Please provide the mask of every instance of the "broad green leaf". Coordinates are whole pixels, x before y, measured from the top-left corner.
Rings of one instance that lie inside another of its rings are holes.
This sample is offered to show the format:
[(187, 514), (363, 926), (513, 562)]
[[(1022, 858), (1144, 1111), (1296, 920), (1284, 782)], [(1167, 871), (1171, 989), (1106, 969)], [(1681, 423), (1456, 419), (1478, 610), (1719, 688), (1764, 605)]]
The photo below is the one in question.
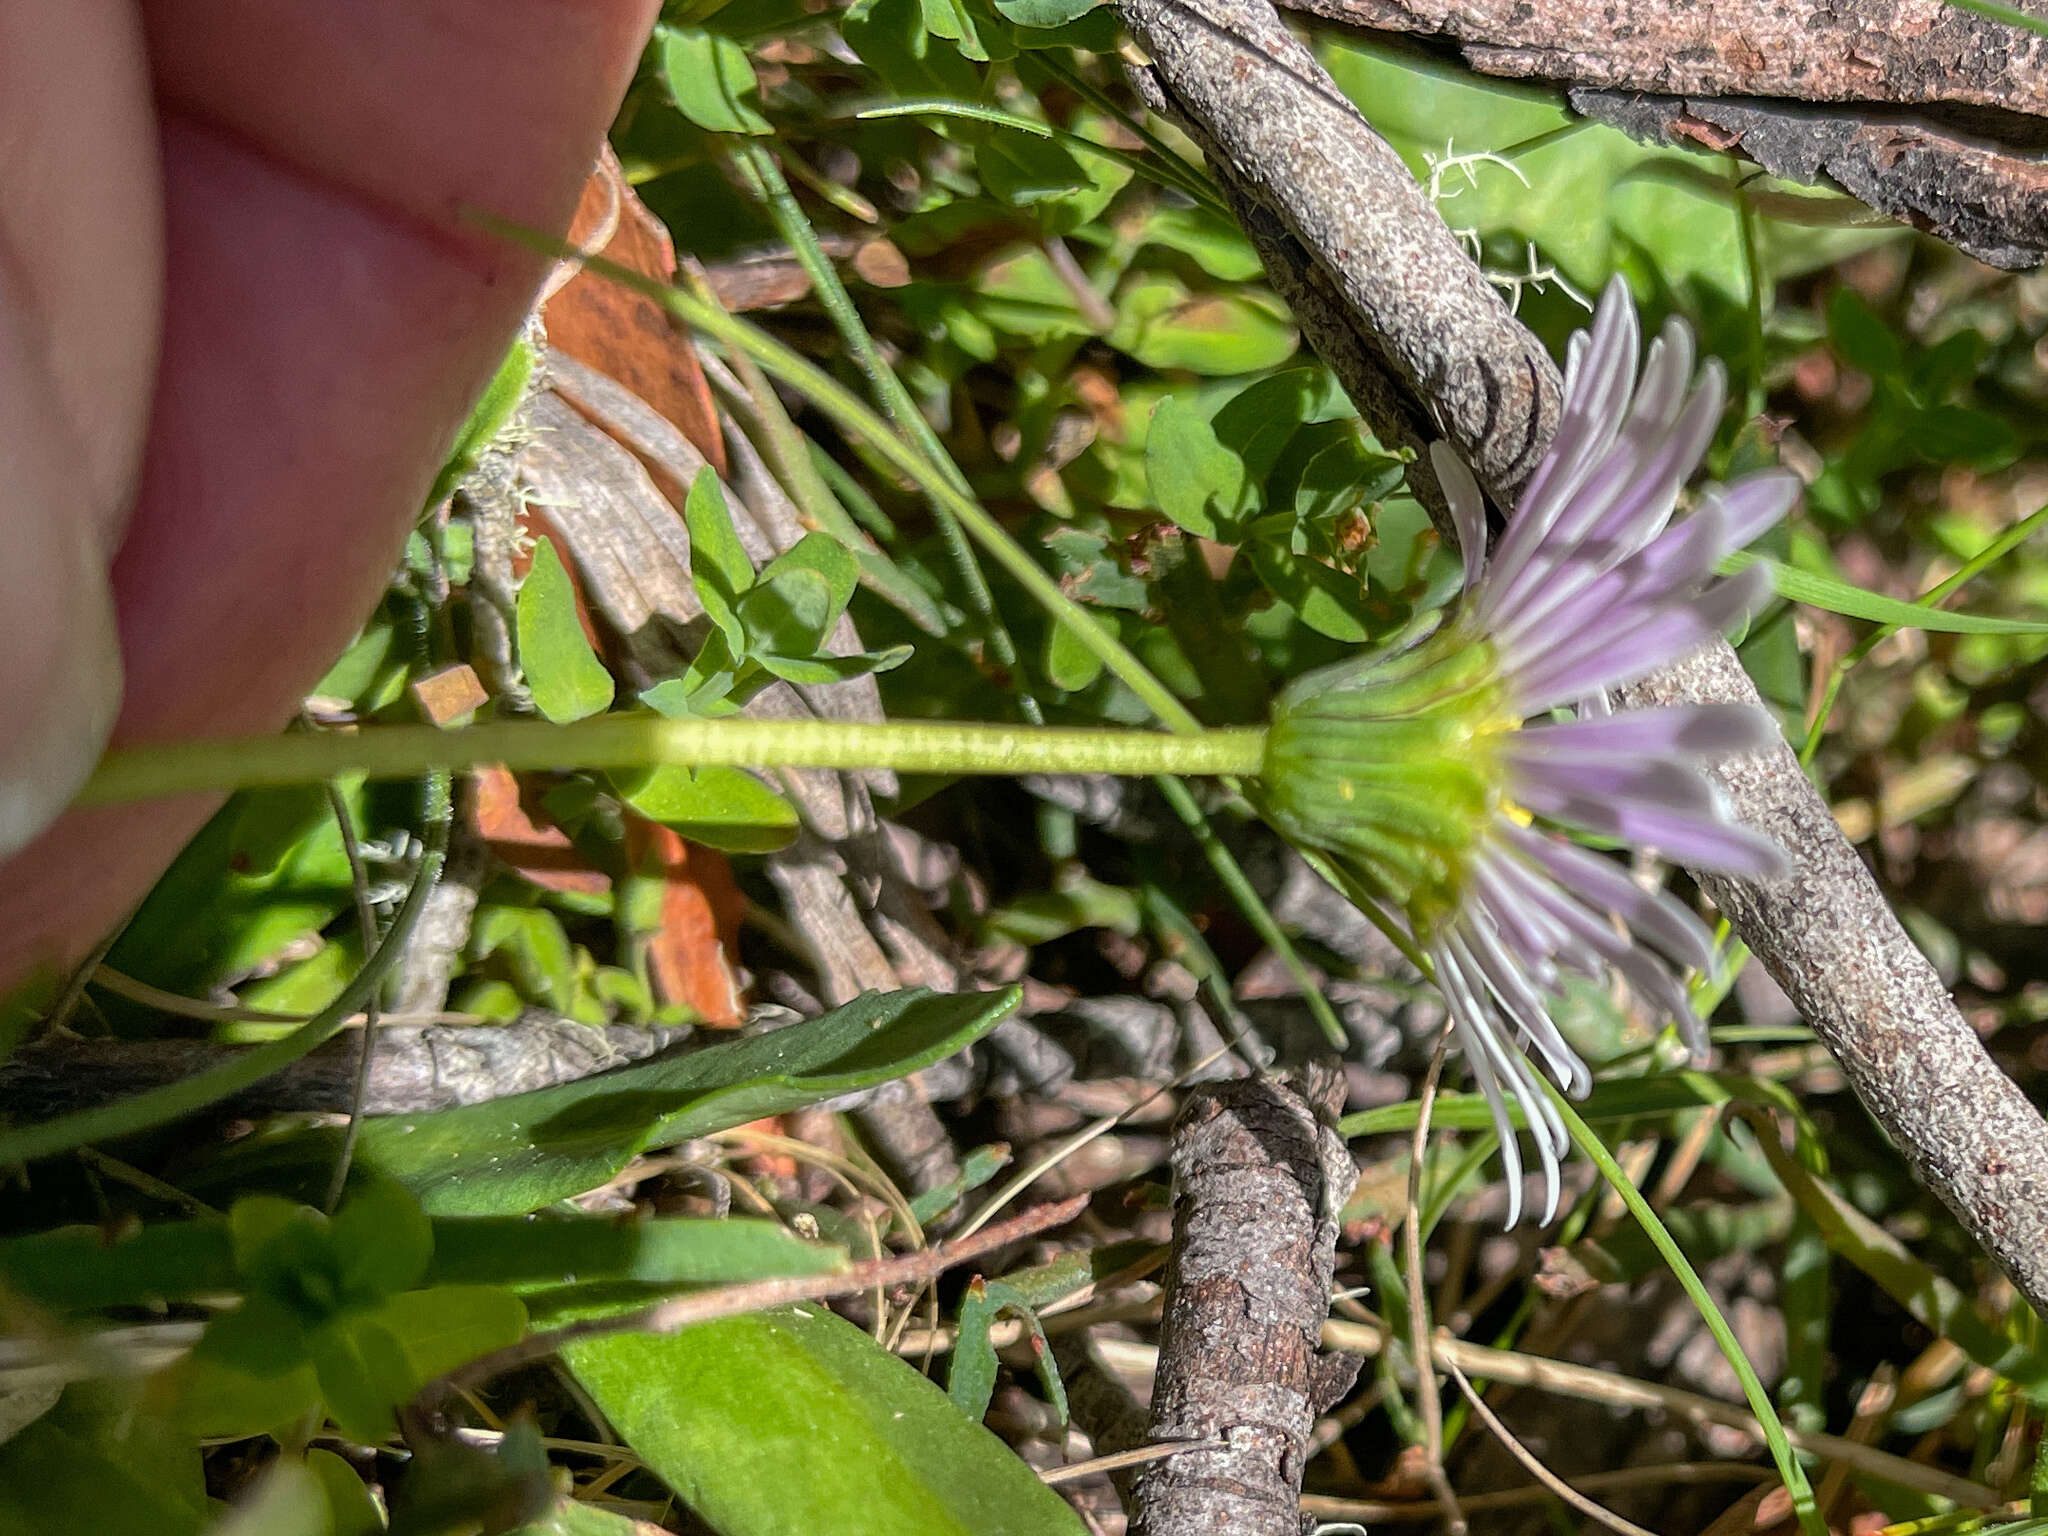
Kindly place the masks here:
[(617, 772), (611, 775), (624, 800), (643, 816), (675, 828), (692, 840), (730, 852), (767, 852), (786, 846), (795, 834), (799, 819), (793, 805), (753, 775), (741, 769), (716, 766), (690, 769), (664, 764), (647, 770)]
[(581, 1342), (564, 1351), (570, 1366), (624, 1440), (695, 1511), (726, 1536), (1076, 1536), (1084, 1529), (1070, 1508), (997, 1438), (959, 1412), (935, 1384), (823, 1306), (798, 1306), (705, 1323), (668, 1336), (618, 1335)]
[(1066, 624), (1054, 623), (1047, 632), (1044, 663), (1047, 678), (1058, 688), (1067, 691), (1080, 691), (1092, 685), (1104, 670), (1099, 656), (1082, 642)]
[(535, 541), (532, 565), (518, 593), (516, 607), (519, 659), (538, 711), (553, 724), (568, 723), (602, 711), (611, 704), (616, 689), (613, 678), (596, 655), (578, 617), (574, 589), (551, 539), (543, 536)]
[(736, 605), (753, 649), (790, 657), (807, 657), (820, 648), (842, 614), (857, 585), (860, 567), (853, 554), (828, 534), (813, 531), (761, 569), (750, 588)]
[(89, 1532), (96, 1536), (197, 1536), (207, 1523), (207, 1501), (196, 1428), (137, 1404), (129, 1384), (78, 1384), (69, 1387), (60, 1403), (0, 1447), (0, 1531), (9, 1536), (53, 1536), (57, 1533)]
[[(607, 1217), (443, 1217), (431, 1218), (432, 1263), (423, 1281), (438, 1288), (495, 1285), (521, 1289), (593, 1282), (670, 1286), (830, 1272), (846, 1263), (843, 1249), (802, 1240), (773, 1222), (753, 1219), (648, 1219), (620, 1222)], [(115, 1238), (98, 1227), (70, 1227), (0, 1241), (0, 1290), (53, 1312), (79, 1313), (115, 1307), (152, 1307), (238, 1293), (243, 1287), (226, 1218), (146, 1224)]]
[(350, 1465), (334, 1452), (318, 1448), (306, 1450), (304, 1465), (317, 1481), (328, 1507), (332, 1536), (377, 1536), (385, 1529), (382, 1513), (362, 1479)]
[(1277, 366), (1295, 354), (1299, 336), (1278, 302), (1253, 292), (1194, 293), (1176, 278), (1155, 273), (1128, 283), (1116, 299), (1116, 323), (1108, 335), (1109, 343), (1148, 366), (1211, 375), (1248, 373)]
[(340, 1261), (340, 1277), (346, 1294), (351, 1300), (369, 1301), (393, 1295), (418, 1284), (432, 1260), (434, 1241), (431, 1225), (415, 1198), (402, 1185), (387, 1179), (368, 1178), (356, 1180), (330, 1222), (329, 1239)]
[(524, 1304), (508, 1290), (497, 1284), (460, 1284), (435, 1286), (399, 1293), (372, 1310), (350, 1317), (350, 1325), (360, 1335), (373, 1332), (382, 1336), (402, 1359), (409, 1380), (402, 1388), (406, 1398), (429, 1380), (482, 1355), (517, 1341), (525, 1333), (527, 1318)]
[(841, 18), (840, 33), (865, 64), (879, 76), (891, 95), (916, 97), (932, 95), (972, 100), (980, 94), (981, 74), (950, 42), (936, 38), (927, 28), (922, 0), (858, 0)]
[(1137, 238), (1188, 257), (1210, 276), (1229, 282), (1244, 282), (1258, 279), (1264, 270), (1262, 261), (1240, 226), (1205, 208), (1161, 204), (1153, 209), (1144, 221)]
[(1179, 396), (1167, 396), (1153, 413), (1145, 448), (1146, 467), (1151, 492), (1159, 512), (1188, 532), (1213, 540), (1235, 514), (1245, 487), (1244, 461), (1220, 443), (1210, 422)]
[(708, 131), (745, 134), (766, 134), (772, 131), (770, 124), (752, 104), (759, 86), (744, 49), (730, 37), (693, 27), (663, 27), (659, 39), (660, 73), (678, 109), (692, 122)]
[(690, 561), (693, 583), (708, 616), (735, 657), (747, 649), (747, 636), (734, 611), (735, 603), (754, 581), (754, 567), (735, 529), (732, 516), (714, 472), (708, 466), (700, 470), (685, 499), (685, 520), (690, 542)]
[(1348, 643), (1358, 643), (1372, 638), (1372, 630), (1363, 619), (1367, 590), (1358, 578), (1267, 540), (1246, 543), (1243, 550), (1264, 585), (1299, 614), (1303, 622), (1319, 634)]
[(1099, 0), (995, 0), (995, 9), (1007, 19), (1021, 26), (1035, 28), (1057, 27), (1073, 21), (1095, 8)]
[(240, 1307), (213, 1317), (195, 1350), (166, 1371), (160, 1381), (176, 1422), (194, 1436), (234, 1438), (263, 1433), (299, 1418), (319, 1404), (322, 1392), (309, 1353), (309, 1336), (299, 1317), (266, 1293), (247, 1297)]
[(667, 1058), (658, 1058), (572, 1084), (426, 1115), (379, 1117), (362, 1125), (358, 1155), (363, 1164), (402, 1180), (433, 1214), (514, 1214), (532, 1211), (602, 1184), (640, 1153), (906, 1075), (962, 1049), (1014, 1010), (1016, 990), (949, 996), (914, 990), (864, 996), (815, 1020)]
[[(238, 793), (211, 819), (146, 898), (107, 960), (126, 974), (186, 995), (201, 995), (228, 978), (256, 971), (285, 948), (316, 934), (351, 904), (350, 869), (326, 794), (320, 786)], [(366, 796), (358, 784), (343, 794), (359, 827), (365, 824)]]
[(1847, 363), (1880, 381), (1904, 383), (1905, 364), (1904, 349), (1898, 337), (1860, 294), (1846, 285), (1836, 286), (1827, 303), (1828, 338)]
[(1883, 596), (1832, 577), (1791, 567), (1777, 560), (1745, 550), (1727, 556), (1719, 567), (1728, 574), (1760, 562), (1768, 568), (1774, 590), (1782, 597), (1846, 616), (1899, 627), (1942, 633), (2028, 635), (2048, 634), (2048, 621), (2030, 621), (1954, 612)]
[(494, 1283), (517, 1289), (596, 1282), (626, 1282), (648, 1285), (718, 1284), (785, 1276), (827, 1273), (845, 1267), (846, 1251), (836, 1246), (805, 1241), (772, 1221), (751, 1218), (614, 1220), (609, 1218), (444, 1217), (435, 1220), (435, 1262), (430, 1278), (439, 1284)]
[(277, 1458), (249, 1489), (238, 1497), (225, 1516), (212, 1528), (211, 1536), (335, 1536), (335, 1521), (325, 1482), (304, 1462), (290, 1455)]

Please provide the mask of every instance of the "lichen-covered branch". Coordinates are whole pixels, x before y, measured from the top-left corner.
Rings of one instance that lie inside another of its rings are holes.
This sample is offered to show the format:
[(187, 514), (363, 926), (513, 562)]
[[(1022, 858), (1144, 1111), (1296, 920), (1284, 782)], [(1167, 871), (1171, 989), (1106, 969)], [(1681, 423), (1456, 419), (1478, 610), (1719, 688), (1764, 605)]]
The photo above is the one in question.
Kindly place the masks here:
[[(1350, 314), (1302, 311), (1303, 330), (1349, 385), (1362, 352), (1381, 380), (1401, 380), (1418, 399), (1390, 423), (1370, 387), (1356, 397), (1370, 424), (1400, 442), (1419, 413), (1433, 415), (1499, 504), (1507, 508), (1553, 432), (1560, 381), (1554, 365), (1458, 246), (1404, 167), (1282, 26), (1267, 0), (1121, 0), (1122, 16), (1153, 61), (1141, 88), (1179, 114), (1219, 165), (1285, 232), (1261, 243), (1283, 291), (1319, 288), (1342, 295)], [(1792, 858), (1792, 875), (1772, 883), (1712, 880), (1705, 886), (1839, 1061), (1856, 1093), (1915, 1168), (2045, 1315), (2048, 1301), (2048, 1125), (1998, 1069), (1898, 921), (1788, 749), (1728, 762), (1720, 774), (1741, 817), (1777, 837)], [(1639, 685), (1638, 698), (1755, 701), (1755, 692), (1727, 645), (1719, 643)]]
[(1343, 1081), (1335, 1071), (1311, 1068), (1299, 1089), (1278, 1079), (1252, 1078), (1195, 1090), (1176, 1124), (1172, 1142), (1174, 1227), (1149, 1433), (1153, 1442), (1211, 1442), (1149, 1466), (1136, 1484), (1135, 1536), (1299, 1536), (1301, 1484), (1315, 1417), (1352, 1384), (1357, 1362), (1320, 1351), (1334, 1261), (1337, 1210), (1355, 1173), (1329, 1125)]

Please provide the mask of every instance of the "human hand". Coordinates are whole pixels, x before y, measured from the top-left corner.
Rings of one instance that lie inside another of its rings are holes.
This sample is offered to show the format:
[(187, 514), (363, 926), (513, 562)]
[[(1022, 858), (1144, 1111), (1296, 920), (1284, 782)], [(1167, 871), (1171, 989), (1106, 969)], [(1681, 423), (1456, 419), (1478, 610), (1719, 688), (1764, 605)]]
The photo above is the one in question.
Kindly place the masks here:
[(462, 216), (477, 209), (526, 226), (562, 230), (652, 22), (658, 0), (73, 0), (0, 0), (0, 647), (0, 851), (36, 840), (0, 866), (0, 993), (36, 964), (70, 964), (137, 899), (213, 806), (201, 799), (65, 815), (35, 837), (76, 788), (106, 743), (278, 729), (373, 605), (444, 450), (530, 303), (547, 263), (481, 233)]

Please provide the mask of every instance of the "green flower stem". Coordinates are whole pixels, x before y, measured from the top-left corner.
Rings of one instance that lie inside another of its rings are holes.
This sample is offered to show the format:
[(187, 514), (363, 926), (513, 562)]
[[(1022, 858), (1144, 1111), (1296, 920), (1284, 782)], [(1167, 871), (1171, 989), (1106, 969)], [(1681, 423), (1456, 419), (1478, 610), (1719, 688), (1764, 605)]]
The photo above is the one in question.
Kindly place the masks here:
[[(446, 851), (451, 815), (450, 785), (447, 774), (435, 771), (426, 776), (424, 850), (412, 886), (384, 936), (344, 988), (327, 1007), (286, 1036), (252, 1048), (224, 1064), (163, 1087), (72, 1114), (0, 1132), (0, 1167), (10, 1167), (93, 1143), (131, 1135), (176, 1120), (249, 1087), (297, 1061), (340, 1031), (349, 1017), (364, 1009), (404, 950), (428, 898), (436, 886)], [(256, 746), (348, 740), (303, 736), (262, 739)], [(153, 751), (188, 756), (208, 743), (186, 747), (141, 749), (131, 756), (145, 758)], [(326, 775), (316, 770), (299, 776), (313, 780)]]
[[(704, 300), (652, 280), (599, 256), (584, 257), (584, 267), (661, 302), (677, 319), (723, 344), (748, 354), (767, 371), (804, 395), (845, 431), (867, 443), (887, 463), (952, 512), (976, 542), (991, 557), (1153, 712), (1170, 731), (1189, 736), (1203, 731), (1200, 722), (1109, 629), (1069, 595), (992, 516), (840, 382), (758, 329)], [(562, 242), (479, 212), (475, 222), (502, 237), (555, 257), (564, 254)]]
[(1280, 957), (1301, 990), (1301, 998), (1334, 1050), (1348, 1050), (1349, 1038), (1315, 976), (1252, 885), (1244, 870), (1207, 820), (1187, 786), (1172, 775), (1162, 775), (1154, 781), (1163, 797), (1196, 841), (1220, 881), (1260, 938)]
[(392, 726), (342, 732), (161, 744), (110, 752), (78, 797), (81, 807), (189, 793), (290, 785), (356, 772), (378, 779), (414, 776), (424, 771), (500, 762), (515, 770), (648, 767), (662, 765), (774, 768), (879, 769), (940, 774), (1106, 773), (1136, 777), (1167, 773), (1250, 777), (1263, 765), (1264, 728), (1206, 730), (1187, 737), (1146, 730), (1040, 727), (934, 722), (878, 724), (744, 719), (674, 720), (651, 714), (614, 714), (565, 725), (506, 720), (449, 731), (429, 726)]

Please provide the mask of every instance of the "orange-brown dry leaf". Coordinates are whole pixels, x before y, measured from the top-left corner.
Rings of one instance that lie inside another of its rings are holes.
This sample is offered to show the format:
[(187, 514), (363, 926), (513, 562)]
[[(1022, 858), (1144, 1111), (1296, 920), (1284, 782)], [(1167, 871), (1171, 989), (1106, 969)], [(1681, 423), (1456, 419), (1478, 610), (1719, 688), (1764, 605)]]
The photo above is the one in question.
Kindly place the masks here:
[(725, 857), (714, 850), (686, 842), (670, 828), (628, 813), (626, 820), (626, 850), (637, 872), (660, 875), (663, 881), (660, 926), (649, 938), (646, 956), (650, 981), (661, 1002), (689, 1006), (709, 1025), (734, 1026), (743, 1021), (742, 1003), (728, 957), (735, 952), (743, 901)]
[[(566, 353), (630, 390), (680, 429), (723, 478), (728, 467), (711, 392), (689, 341), (656, 300), (593, 272), (578, 270), (546, 299), (543, 313), (550, 348)], [(664, 283), (673, 281), (677, 261), (666, 229), (634, 194), (608, 148), (585, 188), (570, 239), (584, 249), (602, 239), (601, 254), (612, 262)]]
[(518, 778), (501, 765), (489, 764), (475, 770), (475, 790), (471, 814), (474, 828), (493, 856), (521, 876), (548, 889), (598, 896), (611, 890), (610, 876), (592, 866), (565, 832), (551, 822), (537, 805), (529, 805)]

